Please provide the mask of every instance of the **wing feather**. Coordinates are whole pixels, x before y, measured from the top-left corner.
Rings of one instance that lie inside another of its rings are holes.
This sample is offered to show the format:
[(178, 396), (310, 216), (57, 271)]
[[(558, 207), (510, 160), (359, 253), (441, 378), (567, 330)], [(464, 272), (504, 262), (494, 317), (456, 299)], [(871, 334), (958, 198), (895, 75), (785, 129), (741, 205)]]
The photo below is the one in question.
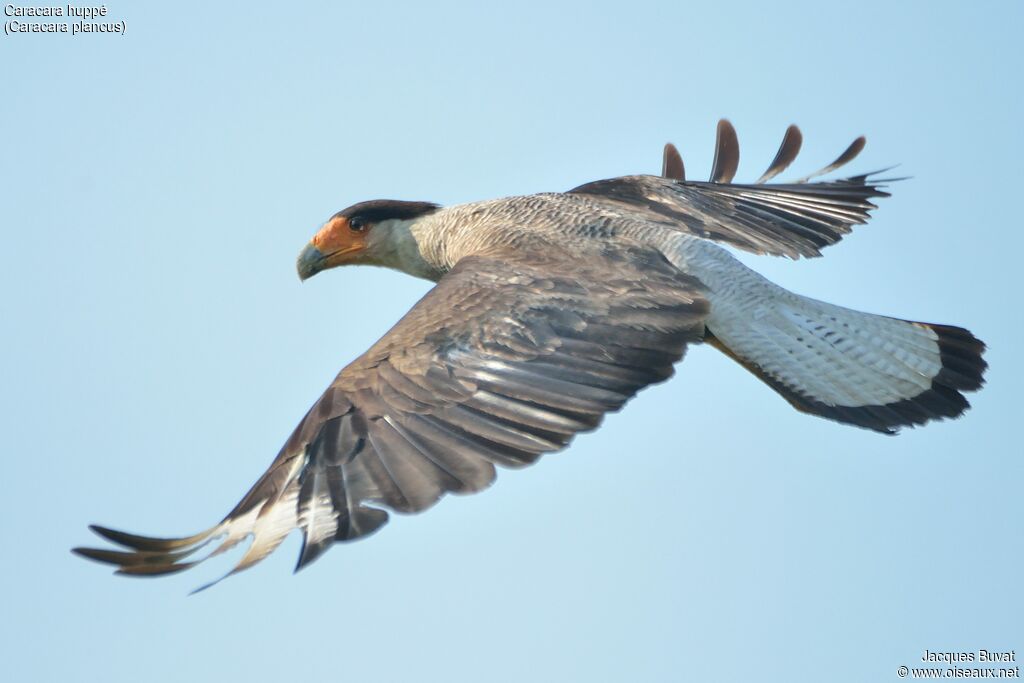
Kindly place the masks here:
[(76, 549), (84, 557), (117, 566), (121, 574), (156, 575), (188, 569), (206, 558), (191, 559), (203, 547), (218, 540), (209, 558), (251, 536), (253, 542), (228, 576), (252, 566), (275, 550), (291, 530), (300, 529), (304, 538), (297, 568), (310, 564), (337, 541), (349, 541), (372, 534), (388, 520), (388, 511), (411, 513), (428, 509), (445, 494), (484, 490), (495, 479), (495, 465), (516, 468), (535, 462), (542, 454), (562, 449), (577, 433), (597, 428), (605, 412), (617, 410), (644, 386), (668, 378), (687, 345), (702, 338), (707, 307), (700, 284), (672, 267), (659, 253), (641, 246), (606, 246), (590, 254), (509, 255), (465, 258), (378, 343), (343, 370), (301, 421), (270, 468), (220, 524), (200, 534), (178, 539), (155, 539), (97, 527), (97, 533), (129, 550)]
[(798, 155), (802, 144), (802, 134), (796, 125), (790, 125), (785, 132), (783, 140), (775, 157), (767, 169), (755, 183), (762, 184), (773, 178), (788, 168)]
[(866, 139), (863, 135), (853, 141), (833, 162), (818, 170), (795, 181), (797, 183), (805, 183), (812, 178), (825, 175), (845, 165), (857, 157), (866, 145)]
[(676, 147), (671, 143), (666, 143), (663, 154), (662, 177), (671, 178), (677, 180), (685, 180), (685, 167), (681, 156)]
[(739, 160), (739, 148), (737, 135), (735, 129), (727, 119), (722, 119), (718, 122), (716, 144), (713, 165), (709, 180), (714, 183), (730, 183), (737, 172)]
[(596, 181), (576, 187), (569, 193), (582, 195), (628, 217), (640, 217), (695, 236), (724, 243), (750, 252), (795, 258), (820, 256), (822, 248), (837, 243), (857, 225), (865, 223), (876, 206), (871, 199), (889, 196), (884, 185), (897, 179), (877, 179), (874, 173), (835, 180), (807, 182), (812, 178), (834, 171), (856, 158), (866, 145), (865, 137), (858, 137), (829, 165), (797, 181), (786, 183), (768, 183), (795, 161), (802, 145), (802, 134), (794, 124), (788, 128), (778, 151), (765, 173), (752, 184), (732, 183), (739, 161), (739, 148), (734, 128), (724, 119), (719, 122), (714, 163), (709, 182), (685, 181), (682, 173), (681, 158), (673, 145), (666, 145), (661, 177), (637, 175)]

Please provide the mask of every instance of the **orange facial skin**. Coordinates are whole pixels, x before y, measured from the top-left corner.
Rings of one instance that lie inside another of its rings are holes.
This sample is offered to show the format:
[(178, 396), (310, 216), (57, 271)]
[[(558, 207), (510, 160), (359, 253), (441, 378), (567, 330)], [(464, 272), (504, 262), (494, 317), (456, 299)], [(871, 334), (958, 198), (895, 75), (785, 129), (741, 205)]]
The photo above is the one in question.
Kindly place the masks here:
[(316, 234), (299, 255), (296, 265), (300, 279), (305, 280), (324, 270), (342, 265), (360, 262), (367, 251), (367, 226), (360, 230), (353, 230), (348, 218), (336, 214)]
[(334, 216), (321, 228), (311, 240), (311, 244), (322, 253), (329, 267), (352, 261), (354, 255), (364, 250), (366, 246), (366, 231), (355, 231), (351, 229), (347, 218), (340, 216)]

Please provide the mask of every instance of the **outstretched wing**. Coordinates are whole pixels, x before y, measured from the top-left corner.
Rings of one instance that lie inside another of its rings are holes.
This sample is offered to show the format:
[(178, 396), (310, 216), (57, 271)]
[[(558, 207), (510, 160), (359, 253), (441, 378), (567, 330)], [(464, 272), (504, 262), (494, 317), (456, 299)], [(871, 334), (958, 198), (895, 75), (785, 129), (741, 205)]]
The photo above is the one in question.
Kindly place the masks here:
[(725, 119), (719, 122), (715, 156), (710, 182), (687, 181), (682, 160), (674, 146), (666, 144), (661, 177), (644, 175), (615, 178), (588, 183), (569, 191), (643, 214), (647, 219), (668, 225), (706, 239), (717, 241), (751, 252), (796, 258), (820, 256), (820, 249), (840, 241), (855, 225), (865, 223), (875, 206), (871, 199), (890, 195), (882, 189), (887, 180), (875, 180), (868, 174), (822, 182), (807, 182), (813, 178), (834, 171), (855, 158), (866, 144), (863, 137), (858, 138), (831, 164), (792, 183), (764, 184), (788, 167), (798, 155), (803, 137), (796, 126), (790, 126), (775, 158), (761, 177), (753, 184), (732, 183), (739, 163), (739, 148), (735, 131)]
[(537, 258), (470, 257), (463, 260), (368, 352), (344, 369), (307, 414), (270, 467), (238, 505), (216, 527), (179, 540), (148, 538), (95, 526), (93, 531), (128, 550), (75, 549), (81, 555), (114, 565), (124, 574), (159, 576), (196, 565), (192, 553), (218, 539), (213, 556), (252, 536), (253, 542), (232, 573), (248, 568), (272, 552), (292, 529), (300, 528), (305, 538), (298, 568), (310, 563), (333, 543), (367, 536), (388, 521), (387, 510), (410, 514), (431, 507), (444, 493), (470, 493), (487, 487), (495, 477), (495, 465), (517, 468), (535, 462), (541, 454), (564, 448), (576, 433), (597, 428), (605, 412), (617, 410), (642, 387), (669, 378), (687, 343), (701, 339), (708, 307), (700, 284), (672, 267), (658, 252), (637, 246), (603, 247), (602, 251), (572, 258), (550, 251)]

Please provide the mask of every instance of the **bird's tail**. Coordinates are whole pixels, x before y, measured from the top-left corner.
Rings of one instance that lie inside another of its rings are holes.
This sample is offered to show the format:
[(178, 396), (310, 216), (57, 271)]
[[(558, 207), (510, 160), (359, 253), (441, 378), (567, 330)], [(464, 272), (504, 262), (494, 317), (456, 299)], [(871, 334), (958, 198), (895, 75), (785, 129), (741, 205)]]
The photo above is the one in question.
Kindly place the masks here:
[(799, 296), (756, 276), (740, 294), (725, 292), (713, 298), (706, 340), (755, 374), (799, 410), (841, 422), (893, 434), (898, 428), (961, 415), (970, 405), (962, 393), (980, 389), (987, 363), (981, 358), (986, 346), (965, 328), (917, 322), (864, 313)]

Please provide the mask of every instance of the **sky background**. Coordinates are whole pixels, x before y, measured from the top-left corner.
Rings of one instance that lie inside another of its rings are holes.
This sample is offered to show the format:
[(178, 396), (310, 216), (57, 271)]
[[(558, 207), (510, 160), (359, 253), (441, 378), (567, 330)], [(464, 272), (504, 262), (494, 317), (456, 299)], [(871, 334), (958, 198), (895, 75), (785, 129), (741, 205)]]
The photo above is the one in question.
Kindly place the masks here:
[[(1023, 650), (1024, 461), (1020, 444), (1022, 357), (1020, 188), (1024, 3), (596, 3), (221, 3), (108, 3), (111, 19), (127, 21), (126, 36), (2, 35), (0, 319), (3, 343), (0, 421), (3, 437), (0, 645), (5, 681), (345, 680), (388, 681), (888, 681), (925, 651)], [(296, 534), (260, 566), (191, 598), (187, 591), (223, 573), (239, 555), (160, 581), (119, 578), (67, 551), (94, 542), (88, 522), (157, 535), (191, 534), (220, 520), (267, 466), (293, 427), (341, 367), (369, 347), (430, 285), (380, 268), (341, 269), (299, 284), (294, 256), (328, 215), (357, 201), (383, 197), (451, 203), (567, 188), (595, 179), (659, 170), (662, 144), (675, 141), (693, 178), (710, 170), (716, 120), (725, 115), (737, 126), (743, 155), (738, 180), (760, 176), (790, 122), (802, 125), (806, 145), (789, 178), (828, 163), (858, 134), (869, 137), (854, 173), (900, 163), (901, 181), (871, 221), (815, 261), (743, 257), (744, 262), (796, 292), (870, 312), (968, 327), (990, 345), (988, 383), (964, 418), (887, 437), (799, 414), (753, 377), (711, 348), (693, 348), (671, 382), (648, 389), (600, 429), (526, 471), (505, 473), (482, 495), (446, 499), (423, 516), (400, 517), (367, 541), (335, 548), (298, 576), (291, 574), (300, 544)]]

